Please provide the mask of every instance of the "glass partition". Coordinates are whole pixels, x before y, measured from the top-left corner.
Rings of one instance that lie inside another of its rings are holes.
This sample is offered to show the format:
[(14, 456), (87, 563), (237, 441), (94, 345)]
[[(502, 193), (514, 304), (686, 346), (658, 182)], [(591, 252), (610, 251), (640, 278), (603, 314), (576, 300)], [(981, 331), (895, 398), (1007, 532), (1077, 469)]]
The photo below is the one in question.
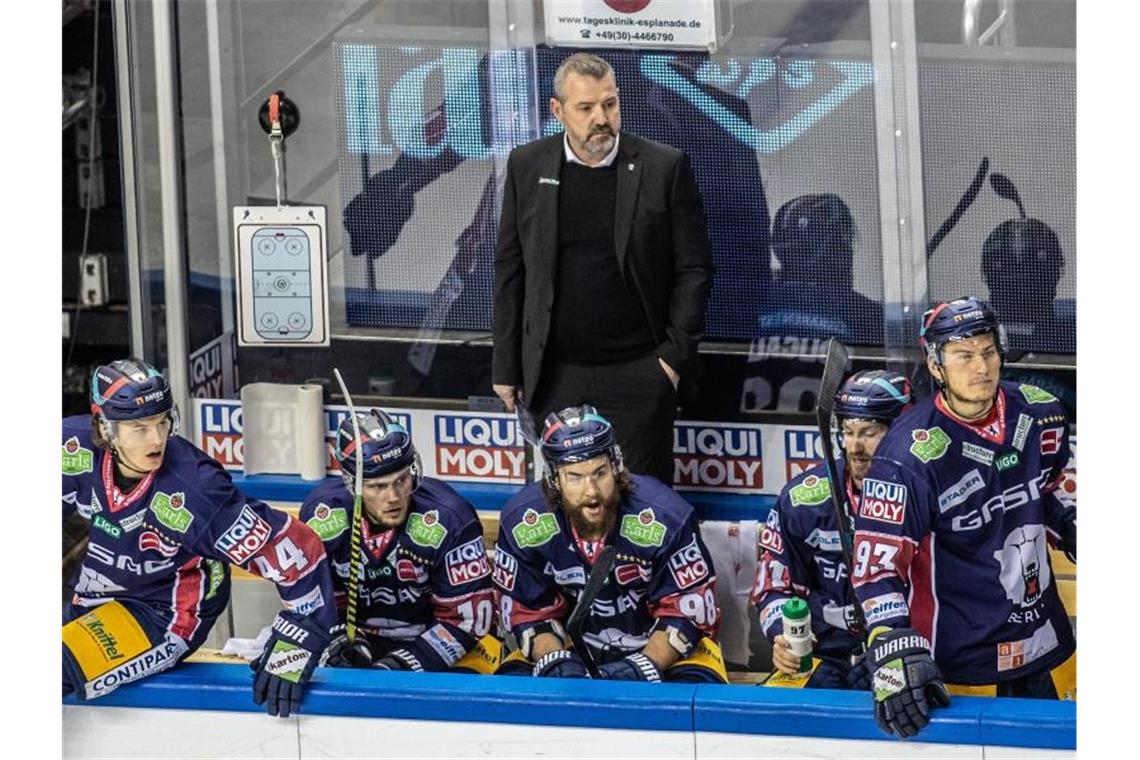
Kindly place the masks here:
[[(1075, 353), (1074, 120), (1074, 3), (890, 1), (910, 14), (885, 20), (866, 0), (721, 0), (712, 4), (718, 33), (714, 51), (640, 46), (593, 36), (589, 44), (617, 70), (625, 130), (681, 148), (690, 156), (704, 200), (717, 271), (707, 313), (705, 373), (698, 393), (682, 399), (682, 418), (728, 420), (803, 413), (813, 408), (824, 340), (834, 334), (852, 346), (858, 369), (903, 357), (916, 368), (915, 315), (935, 300), (970, 293), (994, 299), (1014, 347), (1010, 368), (1058, 388), (1072, 386)], [(187, 324), (192, 395), (234, 398), (241, 384), (261, 380), (301, 382), (341, 369), (354, 393), (466, 408), (471, 396), (489, 397), (493, 266), (503, 167), (510, 149), (561, 128), (548, 112), (553, 70), (576, 47), (549, 36), (543, 1), (212, 0), (176, 5), (178, 125), (183, 195), (181, 232), (187, 260)], [(285, 198), (290, 204), (324, 204), (328, 212), (331, 344), (328, 348), (236, 348), (231, 207), (275, 203), (274, 168), (256, 112), (274, 91), (282, 91), (300, 110), (300, 128), (285, 140)], [(163, 363), (161, 221), (155, 199), (154, 72), (149, 3), (129, 3), (142, 287), (151, 304), (140, 312), (149, 349)], [(936, 247), (890, 243), (897, 203), (883, 204), (896, 183), (914, 183), (922, 212), (918, 237), (930, 241), (966, 195), (986, 158), (984, 185)], [(916, 162), (891, 157), (891, 185), (884, 182), (885, 154), (906, 126), (890, 106), (910, 107), (879, 83), (917, 81)], [(963, 41), (964, 7), (977, 5), (977, 37), (1004, 11), (1007, 25), (979, 43)], [(915, 56), (873, 56), (875, 39), (905, 42), (909, 33)], [(917, 281), (899, 291), (892, 280), (912, 271)]]

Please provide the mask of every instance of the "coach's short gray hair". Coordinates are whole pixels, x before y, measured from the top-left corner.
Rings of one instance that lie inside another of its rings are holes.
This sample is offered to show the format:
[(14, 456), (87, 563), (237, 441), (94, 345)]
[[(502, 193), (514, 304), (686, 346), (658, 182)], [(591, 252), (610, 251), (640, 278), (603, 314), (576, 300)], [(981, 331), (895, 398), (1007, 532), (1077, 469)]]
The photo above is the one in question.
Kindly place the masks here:
[(612, 66), (606, 61), (600, 57), (591, 53), (579, 52), (570, 56), (563, 61), (555, 72), (553, 83), (554, 95), (560, 102), (564, 102), (565, 92), (565, 81), (568, 74), (573, 73), (583, 76), (587, 76), (600, 80), (614, 75)]

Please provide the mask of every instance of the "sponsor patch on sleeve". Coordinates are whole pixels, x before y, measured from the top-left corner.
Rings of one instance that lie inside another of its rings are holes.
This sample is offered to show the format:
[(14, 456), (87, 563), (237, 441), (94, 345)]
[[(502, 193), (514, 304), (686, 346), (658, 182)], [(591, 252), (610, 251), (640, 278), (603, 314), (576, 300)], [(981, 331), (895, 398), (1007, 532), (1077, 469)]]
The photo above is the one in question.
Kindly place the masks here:
[(864, 480), (860, 505), (860, 517), (900, 526), (904, 522), (907, 500), (907, 489), (903, 484), (867, 478)]
[(245, 563), (264, 546), (272, 531), (270, 525), (247, 504), (242, 509), (237, 519), (222, 534), (215, 542), (215, 547), (224, 554), (235, 564), (241, 565)]
[(694, 534), (693, 540), (684, 547), (673, 554), (669, 559), (669, 567), (674, 581), (679, 589), (686, 589), (707, 578), (709, 574), (709, 567), (698, 545)]
[(783, 548), (779, 517), (779, 513), (773, 509), (769, 514), (764, 527), (761, 529), (758, 541), (760, 547), (764, 548), (779, 554), (783, 553)]
[(517, 577), (517, 560), (501, 548), (501, 546), (496, 546), (493, 574), (493, 582), (504, 591), (509, 592), (514, 590)]
[(449, 582), (455, 586), (463, 585), (489, 576), (491, 573), (482, 536), (478, 537), (461, 545), (447, 552), (445, 562)]

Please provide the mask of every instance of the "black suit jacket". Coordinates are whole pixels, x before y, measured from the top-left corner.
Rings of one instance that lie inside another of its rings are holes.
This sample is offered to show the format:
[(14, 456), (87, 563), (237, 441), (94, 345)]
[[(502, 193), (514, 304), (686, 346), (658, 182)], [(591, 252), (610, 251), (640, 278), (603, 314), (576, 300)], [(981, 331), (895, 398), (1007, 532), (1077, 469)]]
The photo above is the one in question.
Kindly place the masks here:
[[(615, 247), (621, 272), (640, 299), (657, 345), (656, 353), (685, 378), (697, 367), (697, 346), (703, 334), (706, 305), (714, 271), (703, 206), (690, 163), (681, 151), (622, 131), (616, 158)], [(523, 386), (528, 397), (533, 396), (541, 371), (553, 307), (558, 236), (558, 188), (564, 148), (562, 132), (514, 149), (508, 160), (495, 261), (493, 383)]]

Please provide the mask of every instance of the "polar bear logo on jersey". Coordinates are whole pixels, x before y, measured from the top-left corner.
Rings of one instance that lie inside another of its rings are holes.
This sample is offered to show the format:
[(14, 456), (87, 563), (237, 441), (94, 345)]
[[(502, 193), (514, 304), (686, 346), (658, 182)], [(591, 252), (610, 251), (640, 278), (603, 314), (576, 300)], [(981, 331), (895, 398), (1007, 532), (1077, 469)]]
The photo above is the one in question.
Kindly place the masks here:
[(1038, 601), (1051, 583), (1051, 575), (1047, 557), (1047, 547), (1044, 527), (1038, 524), (1018, 527), (1007, 536), (1002, 548), (992, 555), (1001, 565), (1000, 580), (1010, 601), (1023, 608), (1030, 607)]

